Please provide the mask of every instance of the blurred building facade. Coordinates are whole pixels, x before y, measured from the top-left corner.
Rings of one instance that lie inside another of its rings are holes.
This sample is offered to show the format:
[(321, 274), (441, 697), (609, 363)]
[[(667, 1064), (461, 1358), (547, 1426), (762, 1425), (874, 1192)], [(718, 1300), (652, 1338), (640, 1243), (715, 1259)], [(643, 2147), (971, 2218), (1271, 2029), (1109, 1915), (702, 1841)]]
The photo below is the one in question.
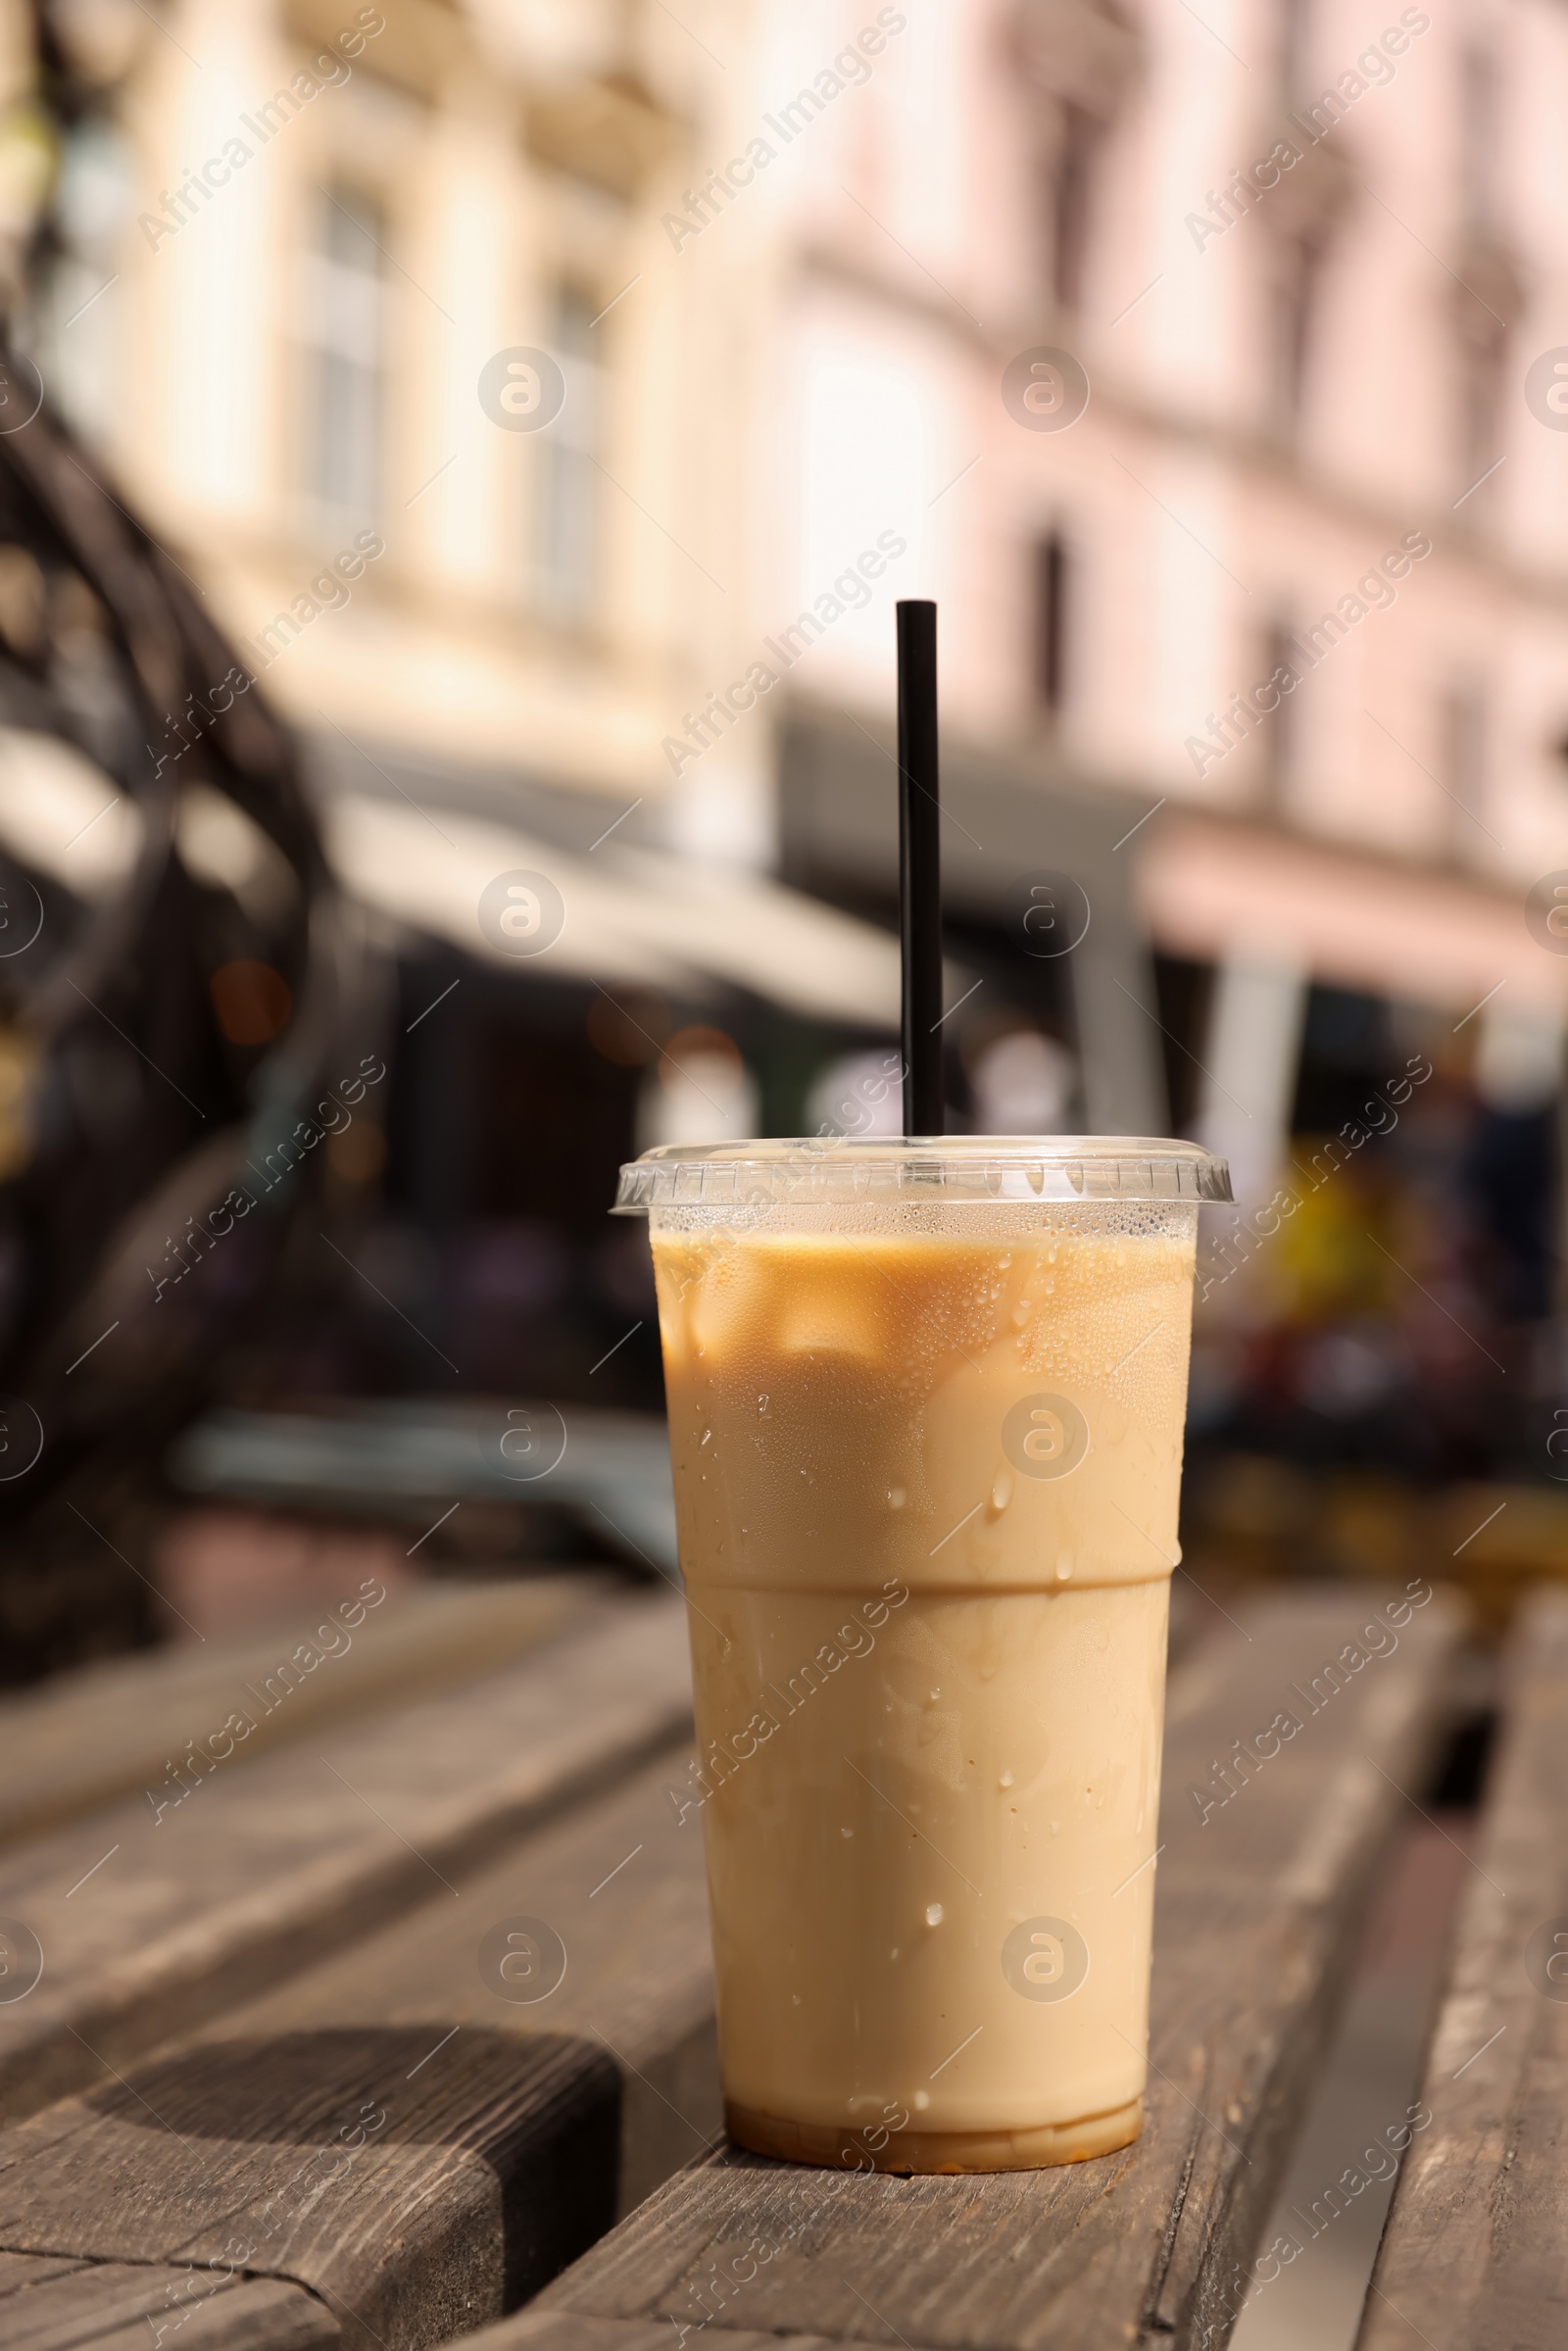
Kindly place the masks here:
[[(394, 748), (414, 762), (578, 787), (605, 797), (604, 821), (649, 787), (648, 751), (741, 641), (760, 292), (750, 261), (713, 245), (649, 300), (666, 250), (659, 216), (689, 172), (698, 125), (723, 97), (692, 107), (691, 43), (660, 10), (582, 0), (570, 7), (272, 0), (138, 8), (108, 3), (49, 12), (68, 55), (105, 96), (70, 129), (62, 162), (58, 248), (35, 297), (32, 344), (47, 382), (176, 549), (190, 550), (226, 624), (301, 730)], [(558, 358), (557, 417), (535, 430), (553, 396), (520, 368), (481, 385), (487, 363), (531, 348)], [(755, 829), (756, 780), (731, 764), (731, 826)]]
[[(1374, 28), (1350, 0), (1238, 0), (1221, 23), (1093, 0), (977, 0), (968, 8), (709, 6), (673, 16), (633, 2), (232, 0), (149, 10), (99, 0), (50, 13), (106, 98), (67, 138), (54, 253), (31, 330), (45, 377), (207, 584), (281, 705), (341, 768), (365, 759), (585, 795), (595, 828), (638, 801), (631, 836), (828, 879), (857, 871), (856, 809), (883, 781), (854, 730), (886, 721), (895, 596), (941, 597), (947, 718), (958, 764), (971, 750), (1019, 810), (981, 851), (949, 828), (956, 894), (1020, 921), (1019, 876), (1060, 863), (1054, 794), (1117, 827), (1160, 804), (1096, 888), (1115, 903), (1123, 871), (1158, 946), (1224, 971), (1210, 1041), (1269, 1034), (1289, 1061), (1309, 978), (1463, 1011), (1497, 987), (1478, 1025), (1560, 1023), (1566, 963), (1531, 939), (1519, 900), (1561, 855), (1568, 818), (1568, 577), (1558, 546), (1568, 449), (1528, 367), (1551, 347), (1567, 204), (1546, 107), (1568, 31), (1543, 8), (1403, 9)], [(517, 349), (555, 357), (564, 399), (542, 430), (532, 416), (483, 370)], [(1200, 1114), (1237, 1130), (1217, 1072)]]
[[(1474, 1065), (1499, 1103), (1541, 1102), (1560, 1082), (1567, 962), (1526, 919), (1526, 894), (1568, 855), (1568, 572), (1560, 550), (1568, 456), (1546, 386), (1561, 326), (1567, 195), (1544, 91), (1568, 72), (1568, 25), (1532, 6), (1367, 12), (1337, 0), (1251, 0), (1201, 15), (1068, 0), (998, 0), (953, 12), (915, 8), (865, 85), (809, 122), (787, 305), (799, 455), (773, 539), (796, 558), (801, 602), (843, 548), (894, 514), (912, 543), (902, 580), (943, 597), (947, 711), (956, 737), (983, 749), (1040, 801), (1115, 798), (1142, 919), (1171, 961), (1215, 972), (1199, 1037), (1171, 1018), (1206, 1068), (1176, 1090), (1253, 1193), (1271, 1180), (1286, 1133), (1311, 983), (1470, 1019)], [(813, 647), (813, 690), (886, 701), (890, 635), (880, 613)], [(811, 89), (809, 30), (792, 18), (776, 87)], [(1050, 821), (1007, 837), (998, 862), (1053, 864)]]
[[(1238, 0), (1200, 13), (1108, 0), (58, 0), (44, 15), (79, 93), (56, 159), (28, 114), (28, 44), (14, 41), (0, 197), (23, 222), (54, 170), (50, 237), (28, 291), (27, 334), (46, 380), (205, 588), (258, 676), (311, 742), (343, 871), (401, 938), (437, 941), (402, 1009), (426, 1111), (406, 1144), (432, 1213), (543, 1214), (512, 1178), (533, 1133), (503, 1055), (423, 1012), (448, 983), (527, 998), (536, 1095), (569, 1094), (582, 1064), (639, 1072), (637, 1111), (577, 1106), (570, 1184), (600, 1211), (604, 1160), (656, 1136), (880, 1111), (895, 970), (862, 920), (886, 927), (893, 902), (892, 602), (941, 600), (955, 1114), (981, 1123), (1200, 1131), (1237, 1162), (1243, 1242), (1300, 1135), (1342, 1131), (1373, 1091), (1425, 1059), (1409, 1189), (1460, 1168), (1482, 1240), (1389, 1247), (1462, 1322), (1490, 1281), (1502, 1318), (1544, 1314), (1560, 1253), (1551, 1101), (1560, 1084), (1568, 961), (1531, 890), (1568, 864), (1568, 443), (1557, 372), (1568, 196), (1548, 95), (1568, 73), (1568, 22), (1536, 0), (1366, 11), (1351, 0)], [(570, 916), (553, 955), (524, 969), (482, 929), (473, 879), (535, 863), (562, 877)], [(466, 1163), (455, 1142), (459, 1097), (500, 1107)]]

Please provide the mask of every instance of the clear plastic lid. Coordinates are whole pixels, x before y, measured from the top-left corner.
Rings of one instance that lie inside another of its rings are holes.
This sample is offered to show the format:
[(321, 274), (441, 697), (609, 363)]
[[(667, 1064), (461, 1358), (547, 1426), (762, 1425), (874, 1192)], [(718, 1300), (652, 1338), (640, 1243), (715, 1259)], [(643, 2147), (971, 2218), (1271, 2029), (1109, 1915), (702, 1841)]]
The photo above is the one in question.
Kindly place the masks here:
[(1233, 1198), (1227, 1163), (1187, 1141), (1134, 1137), (1037, 1137), (968, 1136), (884, 1140), (828, 1137), (655, 1148), (621, 1168), (614, 1213), (635, 1214), (662, 1207), (726, 1207), (773, 1203), (833, 1204), (883, 1200), (1021, 1202), (1033, 1200), (1228, 1201)]

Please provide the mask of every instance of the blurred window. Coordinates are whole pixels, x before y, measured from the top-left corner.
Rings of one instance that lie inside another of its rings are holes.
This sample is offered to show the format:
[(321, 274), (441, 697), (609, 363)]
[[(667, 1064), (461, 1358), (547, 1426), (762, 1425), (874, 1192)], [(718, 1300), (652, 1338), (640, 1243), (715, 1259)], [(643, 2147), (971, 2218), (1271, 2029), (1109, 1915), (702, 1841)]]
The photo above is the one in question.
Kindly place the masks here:
[(1500, 330), (1484, 344), (1467, 349), (1463, 358), (1461, 429), (1462, 433), (1461, 471), (1466, 491), (1478, 485), (1502, 456), (1500, 408), (1506, 358), (1506, 337)]
[(1478, 685), (1467, 684), (1449, 691), (1443, 704), (1443, 781), (1448, 797), (1450, 841), (1455, 857), (1473, 857), (1485, 828), (1488, 740), (1487, 714), (1484, 696)]
[(1489, 52), (1472, 48), (1463, 53), (1460, 72), (1460, 196), (1465, 222), (1472, 230), (1484, 232), (1493, 226), (1494, 155), (1497, 132), (1496, 76), (1494, 61)]
[(382, 206), (362, 191), (339, 184), (327, 189), (317, 220), (317, 247), (309, 258), (305, 329), (308, 357), (306, 485), (314, 502), (333, 517), (365, 527), (379, 519), (384, 424), (385, 319), (382, 263), (389, 232)]
[[(1463, 299), (1458, 305), (1461, 492), (1471, 493), (1501, 459), (1502, 400), (1508, 354), (1508, 330), (1497, 311), (1509, 306), (1494, 292), (1494, 307), (1474, 293), (1475, 273), (1469, 266), (1461, 273)], [(1495, 58), (1488, 49), (1470, 46), (1460, 56), (1458, 103), (1458, 191), (1462, 223), (1482, 269), (1487, 268), (1486, 249), (1497, 246), (1496, 154), (1500, 121)], [(1487, 492), (1466, 509), (1464, 520), (1478, 523)], [(1494, 249), (1490, 258), (1494, 269), (1499, 257)]]
[(1174, 1136), (1193, 1136), (1198, 1115), (1203, 1075), (1199, 1057), (1211, 1031), (1215, 976), (1213, 964), (1168, 955), (1156, 950), (1152, 958), (1163, 1071), (1169, 1109), (1169, 1123), (1164, 1131)]
[(1095, 158), (1102, 127), (1080, 105), (1064, 103), (1050, 171), (1050, 269), (1052, 298), (1059, 309), (1074, 311), (1081, 306)]
[(1035, 555), (1035, 599), (1034, 666), (1036, 695), (1046, 710), (1054, 714), (1061, 711), (1065, 689), (1066, 611), (1069, 567), (1068, 552), (1061, 534), (1054, 532), (1037, 544)]
[(554, 349), (564, 378), (565, 393), (561, 413), (540, 436), (540, 466), (535, 534), (535, 575), (540, 602), (554, 614), (575, 620), (591, 607), (597, 586), (599, 501), (597, 455), (602, 402), (602, 371), (595, 357), (591, 301), (579, 288), (563, 288), (556, 311)]
[(1282, 106), (1292, 107), (1309, 94), (1308, 81), (1311, 24), (1311, 0), (1279, 0), (1279, 90)]
[[(1298, 748), (1296, 687), (1286, 691), (1283, 678), (1277, 707), (1261, 719), (1258, 730), (1258, 784), (1261, 797), (1269, 805), (1277, 808), (1288, 798), (1293, 784)], [(1262, 638), (1261, 682), (1267, 686), (1281, 669), (1299, 679), (1298, 657), (1293, 656), (1292, 633), (1285, 620), (1277, 619)]]
[(1311, 356), (1311, 343), (1321, 257), (1318, 247), (1306, 238), (1292, 238), (1282, 245), (1273, 291), (1272, 422), (1284, 436), (1292, 435), (1302, 419)]
[(1295, 1095), (1288, 1123), (1295, 1136), (1337, 1133), (1363, 1108), (1367, 1099), (1397, 1066), (1403, 1048), (1396, 1046), (1392, 1011), (1388, 1000), (1361, 992), (1314, 982), (1307, 992)]

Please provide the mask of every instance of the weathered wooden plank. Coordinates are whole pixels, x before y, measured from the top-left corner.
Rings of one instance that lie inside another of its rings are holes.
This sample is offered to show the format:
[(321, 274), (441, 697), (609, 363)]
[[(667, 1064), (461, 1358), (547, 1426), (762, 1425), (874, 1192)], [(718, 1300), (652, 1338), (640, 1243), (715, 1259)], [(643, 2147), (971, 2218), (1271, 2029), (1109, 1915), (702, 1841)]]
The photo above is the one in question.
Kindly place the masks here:
[[(616, 2321), (544, 2309), (535, 2306), (465, 2338), (464, 2351), (667, 2351), (676, 2338), (667, 2320)], [(803, 2336), (725, 2327), (715, 2330), (725, 2351), (834, 2351), (832, 2339), (817, 2335)]]
[(248, 2280), (233, 2274), (136, 2264), (88, 2264), (62, 2258), (0, 2255), (0, 2339), (9, 2351), (73, 2351), (90, 2344), (93, 2351), (161, 2351), (166, 2340), (173, 2351), (310, 2351), (342, 2341), (340, 2329), (327, 2309), (300, 2287), (270, 2279)]
[[(554, 1576), (524, 1583), (446, 1584), (388, 1593), (377, 1603), (354, 1587), (342, 1595), (358, 1624), (346, 1624), (335, 1607), (259, 1633), (138, 1653), (0, 1700), (0, 1845), (14, 1845), (134, 1790), (166, 1790), (168, 1763), (223, 1726), (232, 1711), (245, 1709), (254, 1726), (233, 1759), (239, 1761), (496, 1670), (559, 1628), (591, 1597), (597, 1586), (581, 1576)], [(303, 1641), (311, 1641), (321, 1660), (306, 1674), (281, 1672)], [(263, 1711), (269, 1678), (278, 1700)]]
[[(434, 2342), (511, 2308), (609, 2228), (622, 2209), (718, 2135), (720, 2114), (700, 1828), (667, 1800), (686, 1782), (684, 1745), (653, 1763), (616, 1796), (588, 1803), (406, 1919), (215, 2024), (198, 2037), (0, 2134), (0, 2245), (109, 2261), (242, 2259), (247, 2270), (302, 2280), (343, 2317), (345, 2331), (394, 2347)], [(515, 1999), (495, 1966), (509, 1921), (540, 1920), (558, 1939), (564, 1974), (542, 2000)]]
[[(523, 2035), (541, 2031), (594, 2038), (612, 2054), (622, 2078), (618, 2213), (626, 2212), (720, 2134), (721, 2123), (707, 1896), (699, 1817), (669, 1799), (687, 1793), (689, 1744), (661, 1754), (612, 1795), (594, 1800), (533, 1834), (486, 1870), (458, 1880), (461, 1903), (440, 1898), (209, 2028), (203, 2042), (235, 2034), (261, 2040), (287, 2033), (417, 2026), (434, 2042), (456, 2027)], [(492, 1960), (481, 1970), (479, 1948), (518, 1916), (542, 1921), (559, 1938), (566, 1970), (557, 1988), (538, 2003), (505, 1997)]]
[(0, 1862), (0, 1914), (42, 1947), (43, 1977), (26, 1996), (0, 2003), (0, 2121), (22, 2118), (270, 1984), (368, 1934), (495, 1852), (562, 1803), (609, 1784), (688, 1726), (689, 1671), (682, 1604), (663, 1593), (602, 1603), (506, 1672), (310, 1748), (272, 1755), (241, 1769), (217, 1763), (178, 1807), (155, 1819), (150, 1802), (121, 1804)]
[[(1330, 1592), (1249, 1606), (1243, 1629), (1174, 1681), (1167, 1738), (1150, 2089), (1144, 2136), (1123, 2153), (1066, 2169), (953, 2180), (811, 2171), (722, 2149), (677, 2177), (546, 2291), (536, 2309), (595, 2318), (741, 2330), (994, 2351), (1101, 2351), (1111, 2343), (1219, 2344), (1232, 2325), (1231, 2279), (1252, 2247), (1353, 1950), (1351, 1935), (1387, 1834), (1424, 1764), (1460, 1621), (1458, 1606), (1439, 1596), (1400, 1616), (1390, 1595)], [(1271, 1758), (1239, 1760), (1284, 1710), (1300, 1726)], [(1232, 1794), (1216, 1772), (1230, 1758)]]
[(1550, 1591), (1525, 1604), (1511, 1641), (1504, 1679), (1504, 1721), (1420, 2095), (1431, 2122), (1413, 2137), (1395, 2192), (1358, 2340), (1362, 2351), (1561, 2351), (1568, 2338), (1568, 1593)]
[(142, 2065), (82, 2102), (67, 2101), (0, 2138), (0, 2222), (9, 2249), (206, 2265), (220, 2261), (310, 2286), (361, 2350), (410, 2351), (479, 2323), (542, 2285), (612, 2220), (618, 2091), (616, 2069), (601, 2043), (564, 2033), (512, 2036), (474, 2027), (436, 2049), (427, 2027), (236, 2037)]

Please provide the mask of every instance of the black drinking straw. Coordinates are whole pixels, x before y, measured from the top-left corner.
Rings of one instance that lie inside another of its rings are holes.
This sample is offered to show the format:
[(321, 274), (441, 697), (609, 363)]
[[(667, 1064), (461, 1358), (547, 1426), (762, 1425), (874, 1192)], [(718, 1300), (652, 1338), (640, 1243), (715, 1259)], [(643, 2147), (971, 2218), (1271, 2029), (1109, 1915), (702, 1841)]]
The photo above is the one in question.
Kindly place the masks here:
[(926, 599), (897, 602), (901, 935), (902, 947), (902, 1053), (904, 1071), (904, 1122), (906, 1137), (942, 1135), (945, 1123), (941, 1032), (943, 980), (941, 941), (940, 824), (937, 710), (936, 604)]

